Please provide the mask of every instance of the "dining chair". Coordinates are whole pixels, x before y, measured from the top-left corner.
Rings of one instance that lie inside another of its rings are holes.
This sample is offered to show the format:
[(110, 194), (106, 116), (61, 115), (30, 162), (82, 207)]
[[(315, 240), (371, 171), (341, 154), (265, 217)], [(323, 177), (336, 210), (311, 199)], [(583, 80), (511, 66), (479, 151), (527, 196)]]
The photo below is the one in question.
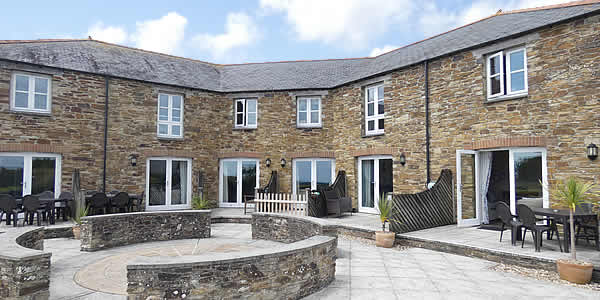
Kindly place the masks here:
[(98, 211), (102, 212), (100, 214), (107, 214), (108, 198), (105, 193), (99, 192), (98, 192), (94, 194), (89, 198), (88, 203), (90, 215), (94, 215), (95, 213), (96, 215)]
[(128, 212), (130, 198), (128, 194), (125, 192), (120, 192), (111, 198), (112, 213), (113, 212)]
[(61, 201), (55, 203), (56, 217), (58, 220), (60, 217), (62, 212), (63, 220), (67, 222), (67, 218), (71, 218), (72, 214), (71, 203), (73, 199), (73, 194), (70, 192), (62, 192), (59, 197)]
[(34, 217), (37, 217), (37, 226), (41, 226), (41, 218), (46, 219), (45, 214), (47, 213), (47, 209), (43, 206), (39, 200), (38, 196), (30, 195), (26, 195), (23, 199), (23, 209), (25, 213), (24, 223), (26, 222), (32, 226)]
[[(598, 224), (598, 217), (595, 215), (589, 215), (591, 216), (580, 217), (575, 225), (576, 228), (575, 241), (576, 244), (580, 238), (585, 239), (588, 245), (590, 240), (595, 241), (597, 249), (600, 249), (600, 245), (598, 245), (600, 238)], [(591, 203), (582, 203), (576, 210), (581, 211), (587, 213), (591, 213), (593, 212)]]
[(496, 214), (500, 219), (502, 223), (501, 229), (500, 238), (499, 242), (502, 242), (503, 233), (506, 227), (511, 228), (511, 242), (513, 246), (516, 245), (516, 238), (515, 233), (523, 224), (519, 221), (518, 221), (516, 216), (512, 215), (510, 208), (505, 202), (499, 201), (496, 205)]
[(10, 225), (12, 218), (13, 226), (15, 227), (17, 226), (18, 216), (22, 211), (22, 210), (18, 208), (17, 201), (12, 195), (8, 194), (0, 194), (0, 221), (2, 220), (3, 214), (6, 218), (6, 225)]
[(550, 225), (538, 225), (537, 223), (538, 219), (536, 218), (535, 214), (530, 207), (524, 204), (518, 204), (517, 209), (518, 217), (520, 221), (525, 229), (522, 238), (522, 249), (526, 238), (526, 234), (528, 230), (531, 232), (533, 239), (535, 247), (535, 252), (540, 252), (542, 244), (542, 236), (543, 232), (551, 231), (555, 231), (560, 249), (561, 252), (563, 252), (559, 234), (558, 235), (558, 230), (554, 222), (550, 222)]

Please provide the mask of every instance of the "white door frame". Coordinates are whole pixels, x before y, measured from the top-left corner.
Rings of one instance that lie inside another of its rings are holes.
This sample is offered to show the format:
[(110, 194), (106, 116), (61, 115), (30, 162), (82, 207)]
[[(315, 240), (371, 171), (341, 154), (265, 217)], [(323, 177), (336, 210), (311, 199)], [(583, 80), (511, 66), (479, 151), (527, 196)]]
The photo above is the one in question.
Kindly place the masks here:
[[(242, 191), (242, 163), (245, 161), (252, 161), (256, 163), (256, 181), (255, 188), (259, 188), (260, 174), (260, 160), (255, 158), (227, 158), (219, 160), (219, 207), (243, 207), (244, 205)], [(237, 203), (223, 203), (223, 164), (228, 161), (237, 161), (237, 168), (236, 172), (237, 180)]]
[[(457, 225), (460, 227), (473, 226), (480, 225), (481, 222), (480, 217), (480, 196), (479, 198), (480, 190), (478, 177), (479, 171), (479, 158), (478, 151), (468, 150), (457, 150), (456, 155), (456, 167), (457, 201)], [(461, 165), (461, 154), (470, 154), (474, 155), (475, 165), (474, 175), (475, 193), (475, 201), (476, 205), (475, 210), (476, 214), (475, 218), (468, 219), (462, 220), (462, 182), (461, 178), (462, 174)]]
[(54, 191), (55, 197), (59, 197), (61, 190), (61, 177), (62, 157), (60, 154), (48, 153), (26, 152), (1, 152), (0, 155), (1, 156), (23, 157), (24, 161), (24, 165), (22, 183), (22, 196), (31, 194), (32, 180), (33, 182), (32, 173), (32, 159), (35, 157), (45, 158), (43, 157), (55, 158), (55, 182)]
[[(380, 196), (379, 189), (379, 160), (384, 159), (393, 159), (392, 155), (375, 155), (373, 156), (363, 156), (358, 158), (357, 163), (357, 170), (358, 175), (357, 179), (358, 191), (358, 206), (359, 212), (372, 213), (379, 214), (378, 201)], [(374, 207), (362, 207), (362, 161), (366, 160), (374, 160)], [(392, 178), (393, 176), (393, 170), (392, 172)]]
[(317, 186), (317, 182), (316, 163), (319, 161), (324, 161), (331, 162), (331, 179), (329, 184), (332, 184), (335, 179), (335, 158), (299, 158), (293, 159), (292, 166), (292, 193), (295, 194), (297, 193), (297, 162), (307, 162), (305, 161), (311, 162), (311, 190), (316, 190)]
[[(175, 157), (151, 157), (146, 160), (146, 200), (145, 198), (146, 211), (175, 210), (187, 209), (191, 208), (192, 186), (192, 159)], [(165, 161), (166, 163), (165, 175), (166, 179), (165, 186), (165, 205), (149, 205), (150, 193), (150, 160), (159, 161)], [(172, 184), (171, 180), (172, 174), (172, 161), (183, 161), (187, 162), (187, 179), (186, 204), (171, 205), (171, 192)]]

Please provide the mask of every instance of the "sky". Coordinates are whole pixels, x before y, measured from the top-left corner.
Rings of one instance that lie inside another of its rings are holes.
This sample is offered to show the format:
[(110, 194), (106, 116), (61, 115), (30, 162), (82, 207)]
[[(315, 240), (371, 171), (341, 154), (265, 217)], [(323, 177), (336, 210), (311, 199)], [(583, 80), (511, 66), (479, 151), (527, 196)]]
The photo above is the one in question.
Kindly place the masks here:
[(28, 1), (5, 1), (0, 15), (0, 40), (16, 40), (62, 38), (86, 38), (90, 36), (94, 39), (164, 53), (224, 64), (251, 62), (340, 58), (374, 56), (469, 23), (496, 13), (500, 8), (504, 11), (569, 2), (562, 0), (437, 0), (220, 0), (178, 0), (164, 1), (105, 0), (99, 1), (65, 0), (49, 1), (32, 0)]

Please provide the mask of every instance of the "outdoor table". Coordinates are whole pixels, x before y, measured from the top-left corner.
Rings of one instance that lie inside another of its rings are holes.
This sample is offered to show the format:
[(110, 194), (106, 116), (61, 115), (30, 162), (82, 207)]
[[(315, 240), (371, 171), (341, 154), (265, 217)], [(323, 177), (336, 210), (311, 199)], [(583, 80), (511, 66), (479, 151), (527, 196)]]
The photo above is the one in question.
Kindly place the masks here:
[[(107, 212), (110, 213), (112, 212), (112, 198), (118, 194), (119, 193), (105, 193), (108, 199), (107, 208)], [(140, 206), (139, 200), (141, 200), (141, 195), (137, 194), (128, 194), (130, 200), (132, 200), (136, 201), (136, 205), (138, 206), (138, 211), (139, 209), (139, 204)], [(91, 194), (86, 194), (85, 197), (86, 204), (88, 204), (87, 202), (95, 193)]]
[[(570, 252), (569, 246), (570, 246), (570, 229), (569, 217), (570, 215), (569, 210), (562, 210), (547, 208), (531, 208), (536, 215), (549, 217), (557, 220), (561, 220), (563, 224), (563, 237), (563, 248), (566, 253)], [(598, 226), (598, 222), (596, 213), (590, 212), (575, 211), (573, 214), (573, 218), (591, 217), (595, 217), (596, 222), (596, 226)], [(600, 251), (600, 245), (596, 244), (596, 248)]]
[[(55, 211), (54, 207), (56, 202), (66, 202), (70, 199), (62, 198), (57, 198), (59, 199), (51, 198), (38, 198), (40, 204), (47, 208), (47, 206), (51, 208), (50, 212), (51, 212), (49, 219), (50, 224), (55, 224)], [(22, 206), (23, 202), (23, 198), (18, 198), (20, 199), (16, 199), (17, 205)]]

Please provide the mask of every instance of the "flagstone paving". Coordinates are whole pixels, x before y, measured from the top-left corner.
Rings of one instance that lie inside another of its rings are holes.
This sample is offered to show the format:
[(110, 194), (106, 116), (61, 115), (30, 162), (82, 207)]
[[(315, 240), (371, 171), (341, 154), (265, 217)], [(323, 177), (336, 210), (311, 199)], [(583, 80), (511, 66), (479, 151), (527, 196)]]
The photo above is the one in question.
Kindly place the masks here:
[[(483, 260), (416, 248), (410, 248), (403, 250), (378, 248), (370, 243), (340, 237), (338, 244), (338, 258), (336, 268), (336, 279), (329, 287), (310, 296), (305, 299), (495, 299), (600, 299), (600, 292), (537, 280), (512, 273), (497, 272), (489, 269), (494, 263)], [(135, 253), (144, 255), (188, 255), (208, 251), (243, 251), (249, 247), (259, 247), (268, 245), (262, 241), (252, 241), (249, 224), (212, 224), (212, 239), (152, 243), (142, 244), (89, 253), (78, 251), (79, 242), (71, 239), (53, 239), (45, 241), (45, 250), (53, 252), (52, 260), (51, 299), (126, 299), (126, 296), (116, 294), (125, 288), (124, 274), (128, 257)], [(94, 291), (90, 285), (103, 277), (114, 280), (113, 284), (105, 282), (113, 293)], [(76, 281), (83, 285), (87, 284), (88, 288), (79, 285)], [(212, 243), (218, 239), (221, 243)]]

